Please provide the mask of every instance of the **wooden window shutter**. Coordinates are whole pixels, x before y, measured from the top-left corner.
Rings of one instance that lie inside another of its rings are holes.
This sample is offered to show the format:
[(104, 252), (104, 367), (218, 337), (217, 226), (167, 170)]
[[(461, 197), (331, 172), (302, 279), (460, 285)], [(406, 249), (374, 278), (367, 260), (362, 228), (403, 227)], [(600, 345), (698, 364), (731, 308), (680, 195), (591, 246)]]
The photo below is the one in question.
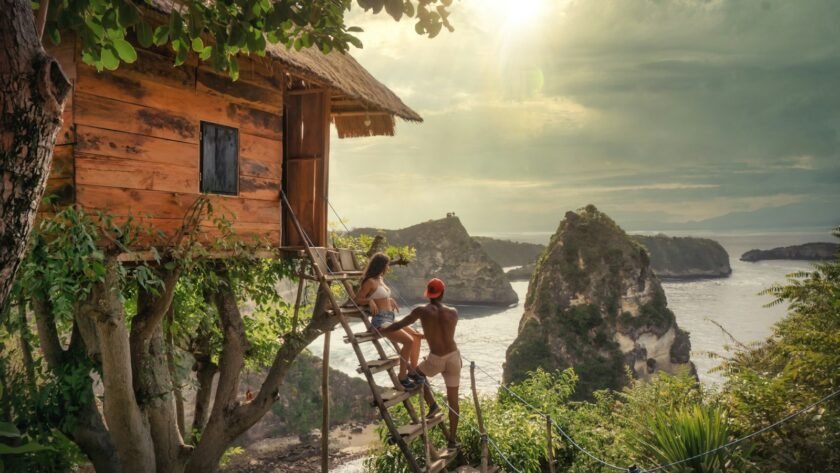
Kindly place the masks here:
[(239, 145), (239, 137), (238, 130), (234, 128), (206, 122), (201, 122), (201, 168), (200, 191), (206, 193), (233, 195), (238, 195), (239, 169), (238, 163)]

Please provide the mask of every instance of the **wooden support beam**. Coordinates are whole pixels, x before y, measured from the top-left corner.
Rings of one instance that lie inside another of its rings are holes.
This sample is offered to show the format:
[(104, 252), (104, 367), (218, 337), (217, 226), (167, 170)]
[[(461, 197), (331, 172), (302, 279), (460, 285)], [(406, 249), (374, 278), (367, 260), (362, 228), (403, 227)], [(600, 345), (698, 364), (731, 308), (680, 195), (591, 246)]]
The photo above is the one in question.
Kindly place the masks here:
[(331, 331), (327, 331), (324, 335), (325, 338), (324, 342), (322, 366), (322, 404), (323, 406), (321, 436), (321, 469), (322, 473), (329, 473), (329, 435), (330, 413), (329, 382), (329, 367)]
[(479, 429), (481, 450), (481, 456), (480, 473), (488, 473), (488, 458), (489, 454), (488, 449), (488, 438), (485, 429), (479, 399), (477, 393), (475, 378), (475, 362), (471, 361), (470, 368), (471, 386)]

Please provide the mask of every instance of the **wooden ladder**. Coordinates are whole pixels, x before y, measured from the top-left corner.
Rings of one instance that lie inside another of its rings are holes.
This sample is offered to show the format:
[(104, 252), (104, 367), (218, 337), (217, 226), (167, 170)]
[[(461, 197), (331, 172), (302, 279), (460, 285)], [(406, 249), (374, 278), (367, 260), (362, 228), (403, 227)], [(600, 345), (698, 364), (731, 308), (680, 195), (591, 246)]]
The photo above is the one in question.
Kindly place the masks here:
[[(447, 438), (448, 432), (444, 423), (444, 414), (442, 410), (429, 419), (424, 416), (422, 392), (422, 385), (406, 392), (401, 386), (395, 371), (399, 366), (399, 355), (388, 356), (374, 332), (367, 311), (359, 307), (353, 300), (355, 292), (351, 282), (361, 280), (362, 272), (353, 252), (346, 249), (332, 249), (310, 246), (300, 223), (284, 196), (283, 200), (291, 214), (293, 223), (302, 238), (305, 254), (309, 259), (312, 275), (301, 274), (301, 276), (319, 282), (319, 292), (328, 299), (327, 315), (336, 318), (345, 330), (345, 342), (351, 344), (359, 362), (358, 372), (365, 376), (373, 396), (372, 406), (377, 408), (390, 433), (390, 441), (398, 445), (413, 473), (437, 473), (444, 470), (450, 462), (457, 458), (458, 451), (454, 449), (438, 449), (432, 445), (427, 429), (438, 426)], [(391, 407), (403, 405), (410, 416), (410, 424), (397, 426), (390, 412)], [(409, 443), (419, 438), (424, 442), (425, 468), (421, 467), (410, 448)], [(359, 345), (363, 343), (372, 343), (379, 358), (368, 361)], [(332, 288), (335, 282), (340, 282), (349, 299), (343, 304), (339, 303)], [(373, 375), (385, 371), (394, 387), (390, 388), (377, 385)], [(360, 319), (366, 328), (366, 332), (354, 333), (348, 321), (352, 318)], [(410, 399), (418, 394), (421, 414), (417, 413)]]
[[(449, 463), (457, 457), (457, 449), (435, 449), (426, 430), (438, 426), (446, 433), (443, 410), (430, 418), (423, 417), (423, 406), (419, 415), (411, 400), (417, 394), (418, 402), (422, 403), (422, 387), (417, 387), (409, 391), (404, 390), (399, 383), (396, 371), (400, 362), (399, 355), (388, 356), (382, 345), (381, 339), (375, 336), (367, 310), (361, 308), (352, 300), (355, 290), (352, 283), (360, 281), (362, 273), (352, 250), (311, 247), (305, 244), (305, 251), (311, 263), (312, 279), (319, 281), (319, 290), (328, 300), (327, 315), (335, 318), (345, 331), (344, 341), (351, 344), (359, 362), (358, 372), (364, 376), (370, 386), (373, 397), (371, 404), (377, 408), (390, 433), (390, 441), (398, 445), (412, 471), (418, 473), (424, 472), (435, 473), (444, 470)], [(428, 453), (425, 468), (421, 468), (408, 443), (421, 438)], [(408, 413), (411, 421), (408, 425), (397, 426), (389, 409), (402, 404)], [(386, 371), (394, 387), (379, 386), (372, 375)], [(333, 288), (333, 283), (341, 283), (349, 299), (343, 304), (339, 303)], [(360, 347), (364, 343), (372, 343), (378, 358), (368, 360)], [(362, 332), (354, 332), (350, 324), (351, 319), (361, 320), (366, 330)]]

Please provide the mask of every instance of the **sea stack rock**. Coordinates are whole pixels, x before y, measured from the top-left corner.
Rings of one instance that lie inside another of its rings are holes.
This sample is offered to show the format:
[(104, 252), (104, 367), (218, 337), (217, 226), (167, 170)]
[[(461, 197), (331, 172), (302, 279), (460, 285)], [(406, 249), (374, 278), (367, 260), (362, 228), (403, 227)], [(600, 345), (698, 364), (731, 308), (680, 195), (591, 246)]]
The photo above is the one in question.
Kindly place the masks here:
[(399, 230), (356, 229), (351, 234), (383, 235), (390, 245), (415, 247), (417, 256), (408, 266), (394, 268), (386, 280), (407, 301), (421, 301), (427, 280), (434, 277), (441, 278), (446, 284), (445, 302), (454, 304), (511, 305), (518, 302), (518, 297), (499, 264), (492, 260), (477, 242), (473, 240), (457, 217), (451, 216), (442, 219), (429, 221)]
[(527, 372), (540, 367), (550, 371), (573, 367), (581, 379), (576, 397), (587, 399), (595, 389), (618, 389), (628, 384), (626, 373), (628, 367), (634, 378), (646, 379), (658, 372), (695, 372), (689, 357), (690, 347), (689, 334), (678, 327), (673, 313), (668, 309), (665, 295), (659, 281), (652, 271), (647, 251), (633, 240), (609, 217), (591, 205), (577, 212), (568, 212), (538, 263), (530, 285), (517, 337), (508, 349), (504, 372), (504, 382), (516, 382), (525, 378)]
[(670, 237), (663, 234), (652, 236), (633, 236), (632, 239), (642, 245), (648, 252), (650, 256), (651, 266), (656, 275), (661, 278), (674, 279), (709, 278), (728, 277), (732, 272), (728, 254), (721, 244), (711, 239), (691, 237)]

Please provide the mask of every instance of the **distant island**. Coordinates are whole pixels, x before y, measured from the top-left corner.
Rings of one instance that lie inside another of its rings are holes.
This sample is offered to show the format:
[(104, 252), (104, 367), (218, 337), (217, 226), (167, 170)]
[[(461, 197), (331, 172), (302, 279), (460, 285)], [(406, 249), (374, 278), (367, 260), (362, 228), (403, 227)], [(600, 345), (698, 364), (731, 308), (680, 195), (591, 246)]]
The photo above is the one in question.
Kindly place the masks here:
[(833, 259), (840, 251), (840, 244), (823, 242), (815, 242), (792, 246), (774, 248), (769, 250), (765, 250), (753, 249), (743, 254), (740, 258), (742, 261), (753, 262), (764, 260), (806, 260), (810, 261), (827, 260)]
[(649, 252), (651, 268), (658, 277), (668, 279), (713, 278), (729, 276), (732, 272), (727, 252), (719, 242), (710, 239), (691, 237), (672, 237), (662, 234), (652, 236), (631, 235), (631, 239), (643, 246)]
[[(652, 236), (630, 236), (631, 239), (645, 248), (649, 254), (651, 267), (658, 277), (668, 279), (714, 278), (729, 276), (732, 271), (729, 261), (729, 255), (720, 243), (710, 239), (691, 237), (672, 237), (662, 234)], [(472, 237), (479, 242), (491, 258), (504, 267), (517, 266), (506, 273), (510, 281), (530, 280), (536, 266), (536, 261), (546, 248), (544, 245), (515, 242), (484, 237)]]
[(522, 266), (535, 263), (538, 257), (542, 254), (546, 247), (546, 245), (513, 241), (480, 236), (474, 236), (473, 239), (480, 244), (489, 257), (495, 261), (503, 267)]

